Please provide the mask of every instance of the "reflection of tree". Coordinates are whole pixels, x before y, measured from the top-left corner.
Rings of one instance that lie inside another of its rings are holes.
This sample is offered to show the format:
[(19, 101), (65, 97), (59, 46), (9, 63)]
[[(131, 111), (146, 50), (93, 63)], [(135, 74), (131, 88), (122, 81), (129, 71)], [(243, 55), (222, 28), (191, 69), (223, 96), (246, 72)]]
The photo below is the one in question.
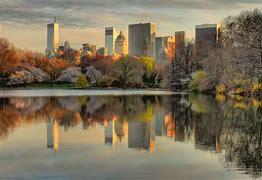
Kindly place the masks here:
[[(249, 173), (256, 176), (261, 176), (262, 166), (262, 117), (261, 108), (256, 108), (252, 106), (248, 99), (229, 99), (225, 102), (221, 103), (217, 103), (212, 97), (200, 96), (196, 99), (190, 99), (193, 104), (196, 103), (198, 107), (205, 107), (205, 111), (199, 111), (199, 108), (192, 108), (193, 112), (193, 118), (196, 118), (196, 122), (194, 130), (195, 132), (195, 143), (197, 148), (215, 150), (217, 152), (221, 152), (221, 148), (225, 148), (225, 159), (226, 165), (229, 169), (233, 161), (241, 169), (245, 169)], [(235, 106), (240, 103), (244, 104), (245, 109), (241, 108), (244, 106)], [(179, 116), (175, 119), (178, 121)]]
[[(95, 126), (98, 124), (106, 124), (113, 119), (116, 121), (114, 127), (120, 140), (123, 135), (123, 124), (128, 123), (129, 129), (132, 130), (134, 137), (140, 135), (144, 138), (142, 142), (147, 142), (145, 147), (154, 146), (154, 136), (165, 135), (169, 137), (174, 137), (176, 141), (193, 141), (198, 149), (214, 151), (218, 153), (225, 152), (225, 166), (229, 167), (234, 161), (238, 168), (244, 169), (249, 173), (255, 176), (261, 175), (262, 167), (262, 107), (257, 105), (253, 107), (254, 102), (244, 98), (227, 98), (226, 101), (218, 102), (211, 96), (199, 96), (179, 95), (177, 96), (98, 96), (74, 97), (68, 97), (8, 98), (4, 98), (0, 99), (0, 139), (5, 138), (16, 128), (23, 125), (29, 125), (36, 122), (43, 122), (47, 121), (49, 117), (57, 122), (67, 130), (81, 123), (84, 129)], [(234, 104), (246, 104), (244, 109), (240, 106)]]

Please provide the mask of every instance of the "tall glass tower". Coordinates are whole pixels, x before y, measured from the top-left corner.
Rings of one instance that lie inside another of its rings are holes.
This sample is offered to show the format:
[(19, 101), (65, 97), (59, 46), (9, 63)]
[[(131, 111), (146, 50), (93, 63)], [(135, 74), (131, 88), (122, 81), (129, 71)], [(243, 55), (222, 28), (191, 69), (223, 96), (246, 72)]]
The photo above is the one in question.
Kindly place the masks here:
[(57, 50), (59, 46), (59, 25), (56, 20), (56, 17), (54, 17), (54, 22), (49, 24), (47, 24), (47, 43), (46, 54), (55, 53), (56, 53)]

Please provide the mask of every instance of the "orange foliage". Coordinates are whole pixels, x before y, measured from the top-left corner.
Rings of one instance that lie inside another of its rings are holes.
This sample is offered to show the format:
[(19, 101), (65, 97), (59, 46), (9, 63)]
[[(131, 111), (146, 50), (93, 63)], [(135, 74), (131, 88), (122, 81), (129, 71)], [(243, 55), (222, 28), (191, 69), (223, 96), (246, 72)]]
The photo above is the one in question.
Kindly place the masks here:
[(15, 48), (11, 45), (7, 39), (1, 38), (0, 39), (0, 74), (2, 74), (4, 75), (9, 73), (11, 69), (17, 66), (19, 62), (19, 59), (18, 54)]
[(61, 59), (54, 58), (50, 60), (48, 64), (48, 66), (46, 70), (54, 80), (58, 77), (59, 77), (59, 76), (63, 70), (65, 70), (68, 66), (69, 68), (69, 66), (68, 62)]

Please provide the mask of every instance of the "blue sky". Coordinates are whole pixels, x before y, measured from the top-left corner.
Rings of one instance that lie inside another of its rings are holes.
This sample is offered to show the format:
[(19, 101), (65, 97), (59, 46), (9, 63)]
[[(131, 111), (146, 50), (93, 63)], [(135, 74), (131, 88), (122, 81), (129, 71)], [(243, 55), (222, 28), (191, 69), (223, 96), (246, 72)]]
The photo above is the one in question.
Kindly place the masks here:
[(19, 48), (23, 48), (37, 50), (43, 52), (46, 46), (46, 24), (52, 22), (53, 16), (57, 16), (58, 21), (60, 24), (60, 39), (61, 43), (67, 39), (73, 47), (80, 48), (81, 43), (87, 42), (95, 44), (98, 46), (104, 46), (104, 27), (109, 26), (115, 26), (118, 30), (122, 30), (127, 33), (127, 28), (128, 24), (142, 22), (153, 22), (157, 24), (157, 36), (168, 35), (173, 35), (175, 31), (186, 30), (188, 38), (194, 38), (194, 26), (197, 24), (222, 22), (223, 18), (229, 15), (235, 15), (239, 13), (243, 10), (251, 10), (255, 8), (262, 9), (262, 1), (260, 0), (167, 0), (0, 0), (0, 36), (8, 38), (12, 42)]

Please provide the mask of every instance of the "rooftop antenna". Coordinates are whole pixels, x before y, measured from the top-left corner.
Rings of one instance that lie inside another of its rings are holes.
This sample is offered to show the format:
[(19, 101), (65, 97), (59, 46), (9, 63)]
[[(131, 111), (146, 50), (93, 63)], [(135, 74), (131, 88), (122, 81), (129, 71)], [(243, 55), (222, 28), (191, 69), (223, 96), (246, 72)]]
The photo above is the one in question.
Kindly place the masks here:
[(54, 16), (54, 23), (57, 23), (57, 18), (58, 17)]

